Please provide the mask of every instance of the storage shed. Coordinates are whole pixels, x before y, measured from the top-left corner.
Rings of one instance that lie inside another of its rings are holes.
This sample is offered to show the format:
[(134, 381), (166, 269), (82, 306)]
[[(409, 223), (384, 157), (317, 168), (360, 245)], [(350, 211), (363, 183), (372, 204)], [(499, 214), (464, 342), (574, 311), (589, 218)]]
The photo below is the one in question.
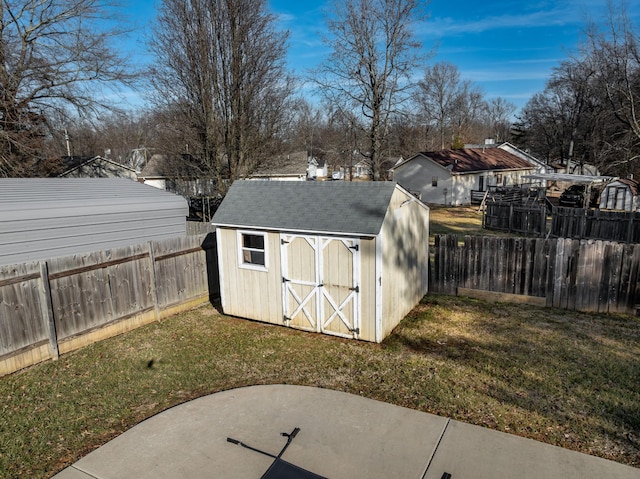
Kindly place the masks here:
[(222, 308), (225, 314), (322, 333), (376, 342), (382, 341), (427, 292), (429, 208), (397, 184), (390, 182), (288, 182), (238, 180), (234, 182), (212, 220), (216, 227)]
[(632, 179), (617, 179), (607, 184), (604, 188), (600, 196), (600, 209), (615, 210), (633, 212), (640, 211), (640, 184), (636, 181)]
[(127, 179), (105, 178), (38, 178), (28, 179), (6, 178), (0, 180), (0, 265), (15, 264), (142, 243), (146, 241), (186, 235), (186, 218), (189, 206), (184, 198)]

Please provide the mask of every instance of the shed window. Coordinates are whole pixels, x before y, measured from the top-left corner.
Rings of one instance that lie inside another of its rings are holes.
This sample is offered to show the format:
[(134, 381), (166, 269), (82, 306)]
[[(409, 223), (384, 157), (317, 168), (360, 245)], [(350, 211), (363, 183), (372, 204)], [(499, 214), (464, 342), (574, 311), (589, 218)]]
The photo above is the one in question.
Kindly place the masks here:
[(437, 176), (433, 176), (432, 179), (432, 187), (437, 187), (438, 183), (438, 178)]
[(259, 269), (266, 269), (267, 265), (267, 254), (265, 244), (265, 233), (247, 232), (239, 232), (239, 262), (241, 266)]

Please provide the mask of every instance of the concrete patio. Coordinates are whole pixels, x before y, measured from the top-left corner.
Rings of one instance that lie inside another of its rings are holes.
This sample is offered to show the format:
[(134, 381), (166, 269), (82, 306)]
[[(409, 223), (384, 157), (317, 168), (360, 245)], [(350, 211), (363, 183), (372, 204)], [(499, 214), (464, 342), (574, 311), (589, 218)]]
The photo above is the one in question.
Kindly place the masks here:
[[(57, 475), (54, 479), (189, 478), (264, 478), (275, 458), (228, 441), (232, 438), (258, 450), (277, 456), (287, 443), (287, 436), (280, 435), (300, 429), (280, 459), (319, 476), (333, 479), (374, 478), (456, 479), (543, 478), (640, 478), (640, 469), (508, 434), (340, 392), (317, 388), (285, 385), (268, 385), (235, 389), (200, 398), (169, 409), (143, 422), (91, 453)], [(288, 478), (312, 476), (278, 475), (272, 470), (268, 478)]]

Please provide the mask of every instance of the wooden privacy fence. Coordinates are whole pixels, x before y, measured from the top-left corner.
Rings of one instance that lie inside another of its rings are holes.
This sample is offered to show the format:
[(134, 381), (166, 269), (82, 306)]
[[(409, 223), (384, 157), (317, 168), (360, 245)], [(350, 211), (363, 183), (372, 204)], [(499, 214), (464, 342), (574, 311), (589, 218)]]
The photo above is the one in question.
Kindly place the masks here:
[(606, 211), (595, 209), (571, 208), (558, 207), (554, 209), (550, 234), (554, 237), (565, 237), (579, 239), (596, 239), (634, 243), (640, 243), (640, 213), (634, 212), (624, 212)]
[(519, 204), (511, 202), (491, 201), (487, 201), (483, 216), (483, 227), (495, 230), (513, 232), (527, 235), (538, 236), (543, 236), (546, 234), (547, 210), (544, 205), (534, 204)]
[(212, 235), (181, 237), (121, 248), (16, 265), (0, 266), (0, 376), (59, 355), (203, 303), (218, 291), (215, 241)]
[(215, 232), (215, 228), (210, 222), (190, 221), (186, 221), (186, 233), (188, 236), (193, 235), (200, 235)]
[(474, 237), (467, 236), (461, 245), (456, 235), (440, 235), (435, 237), (430, 291), (439, 293), (481, 296), (485, 293), (512, 301), (520, 300), (535, 304), (588, 312), (637, 314), (640, 304), (640, 244), (634, 245), (593, 240), (526, 238)]

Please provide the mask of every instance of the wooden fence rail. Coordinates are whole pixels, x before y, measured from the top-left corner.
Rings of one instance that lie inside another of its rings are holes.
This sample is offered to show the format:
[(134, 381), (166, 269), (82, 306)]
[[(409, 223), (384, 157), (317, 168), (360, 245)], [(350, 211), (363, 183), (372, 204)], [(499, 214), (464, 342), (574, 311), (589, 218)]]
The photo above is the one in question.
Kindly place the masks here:
[(447, 294), (466, 294), (482, 296), (483, 291), (510, 300), (520, 300), (536, 304), (588, 312), (637, 314), (640, 307), (640, 244), (635, 245), (592, 240), (528, 238), (465, 237), (463, 244), (459, 244), (457, 236), (451, 235), (436, 236), (430, 287), (430, 291)]
[(105, 251), (50, 259), (45, 261), (0, 267), (0, 376), (120, 333), (202, 303), (218, 293), (217, 272), (215, 241), (212, 234), (175, 238)]

